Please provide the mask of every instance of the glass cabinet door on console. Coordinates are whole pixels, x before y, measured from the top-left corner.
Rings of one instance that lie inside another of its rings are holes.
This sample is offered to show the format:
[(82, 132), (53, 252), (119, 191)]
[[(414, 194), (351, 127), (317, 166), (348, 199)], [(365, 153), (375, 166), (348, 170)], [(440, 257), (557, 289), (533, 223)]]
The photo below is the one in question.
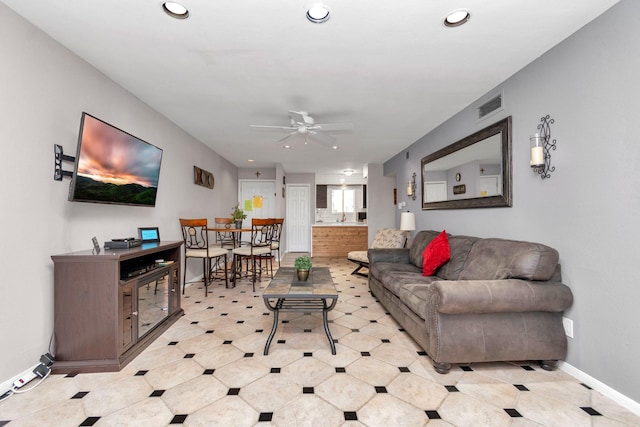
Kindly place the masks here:
[(137, 337), (142, 337), (165, 319), (170, 313), (171, 300), (175, 298), (175, 294), (171, 292), (170, 283), (171, 269), (168, 267), (162, 267), (156, 272), (137, 281), (137, 304), (135, 312), (137, 315)]
[(121, 351), (128, 349), (134, 342), (134, 319), (133, 321), (134, 313), (133, 307), (134, 295), (134, 283), (129, 283), (124, 285), (120, 286), (119, 295), (119, 327), (120, 337), (119, 342)]
[(171, 294), (171, 298), (169, 298), (169, 313), (170, 315), (174, 313), (180, 309), (180, 275), (179, 270), (176, 265), (172, 267), (168, 276), (169, 285), (169, 289)]

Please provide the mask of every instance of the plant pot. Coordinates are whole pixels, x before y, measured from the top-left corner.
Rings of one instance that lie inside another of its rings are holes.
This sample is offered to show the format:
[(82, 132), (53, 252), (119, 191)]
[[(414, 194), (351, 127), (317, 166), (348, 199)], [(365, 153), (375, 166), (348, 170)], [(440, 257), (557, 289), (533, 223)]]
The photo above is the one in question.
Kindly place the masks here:
[(235, 228), (237, 229), (241, 229), (242, 227), (242, 222), (244, 221), (240, 220), (235, 220)]
[(307, 280), (309, 276), (310, 270), (296, 269), (296, 271), (297, 277), (299, 281), (307, 281)]

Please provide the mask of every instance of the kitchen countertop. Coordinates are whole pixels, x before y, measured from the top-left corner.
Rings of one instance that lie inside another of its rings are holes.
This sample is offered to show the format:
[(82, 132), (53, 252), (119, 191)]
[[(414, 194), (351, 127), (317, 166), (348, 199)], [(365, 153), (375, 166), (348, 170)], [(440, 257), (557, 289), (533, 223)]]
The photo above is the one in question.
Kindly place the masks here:
[(317, 222), (313, 224), (312, 225), (312, 226), (325, 227), (329, 226), (330, 227), (334, 227), (339, 226), (337, 227), (346, 226), (365, 226), (366, 228), (367, 224), (366, 223), (358, 222)]

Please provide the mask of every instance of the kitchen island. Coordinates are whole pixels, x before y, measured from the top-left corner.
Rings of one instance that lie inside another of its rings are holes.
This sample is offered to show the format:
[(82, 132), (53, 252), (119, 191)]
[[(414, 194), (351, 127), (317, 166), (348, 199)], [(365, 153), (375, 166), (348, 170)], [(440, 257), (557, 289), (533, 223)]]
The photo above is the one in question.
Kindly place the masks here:
[(368, 228), (366, 224), (353, 222), (337, 223), (325, 222), (312, 225), (312, 251), (311, 255), (314, 257), (346, 257), (350, 251), (360, 251), (367, 250), (368, 246)]

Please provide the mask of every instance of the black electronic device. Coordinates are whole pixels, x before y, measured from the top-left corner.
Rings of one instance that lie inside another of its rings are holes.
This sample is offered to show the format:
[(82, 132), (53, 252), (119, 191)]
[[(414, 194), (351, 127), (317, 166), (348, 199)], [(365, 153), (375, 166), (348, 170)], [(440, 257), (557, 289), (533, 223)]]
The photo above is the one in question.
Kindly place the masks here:
[(141, 239), (143, 243), (156, 243), (160, 242), (160, 238), (159, 231), (158, 227), (138, 227), (138, 235), (139, 239)]
[(132, 238), (126, 238), (124, 239), (113, 239), (112, 241), (108, 241), (104, 243), (104, 249), (126, 249), (141, 246), (143, 240)]
[(142, 266), (137, 268), (123, 272), (123, 278), (129, 278), (138, 276), (144, 274), (153, 269), (155, 269), (151, 266)]

